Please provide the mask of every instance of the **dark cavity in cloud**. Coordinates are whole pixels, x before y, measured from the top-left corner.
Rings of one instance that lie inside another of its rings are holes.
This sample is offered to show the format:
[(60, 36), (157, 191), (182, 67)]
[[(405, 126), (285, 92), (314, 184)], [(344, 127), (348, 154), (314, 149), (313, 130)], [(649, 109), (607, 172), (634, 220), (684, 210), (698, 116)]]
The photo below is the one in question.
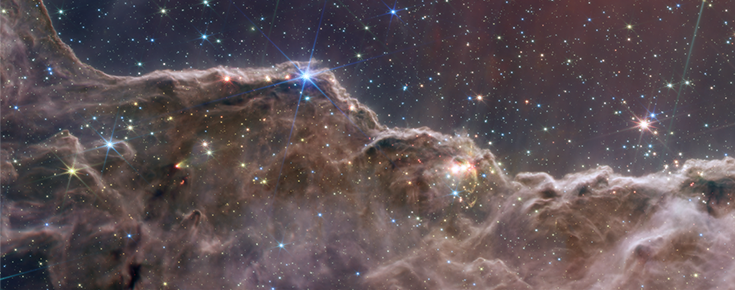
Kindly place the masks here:
[(314, 85), (297, 80), (301, 63), (287, 63), (268, 68), (212, 68), (207, 70), (157, 71), (141, 77), (112, 77), (81, 63), (54, 34), (44, 7), (34, 1), (4, 1), (1, 18), (2, 108), (2, 288), (9, 289), (53, 288), (140, 289), (436, 289), (728, 289), (735, 283), (732, 241), (735, 234), (732, 198), (735, 193), (735, 159), (690, 160), (642, 177), (623, 176), (604, 166), (556, 179), (545, 173), (505, 174), (493, 153), (465, 137), (444, 135), (427, 128), (388, 128), (380, 124), (375, 113), (347, 94), (330, 71), (313, 76)]

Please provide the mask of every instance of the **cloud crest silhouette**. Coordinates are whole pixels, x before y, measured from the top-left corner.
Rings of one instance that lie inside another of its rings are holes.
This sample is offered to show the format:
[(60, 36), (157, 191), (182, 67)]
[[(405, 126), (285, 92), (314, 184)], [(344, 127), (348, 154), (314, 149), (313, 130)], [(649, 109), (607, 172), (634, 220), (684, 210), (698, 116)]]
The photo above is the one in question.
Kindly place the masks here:
[[(298, 63), (285, 63), (269, 68), (237, 68), (217, 67), (206, 70), (159, 71), (140, 77), (112, 77), (81, 63), (55, 35), (44, 6), (25, 1), (9, 1), (2, 19), (3, 104), (2, 109), (2, 238), (3, 264), (14, 263), (3, 275), (3, 288), (16, 289), (47, 285), (62, 290), (80, 285), (97, 289), (140, 288), (243, 288), (266, 287), (306, 289), (457, 289), (477, 286), (481, 289), (622, 289), (727, 288), (735, 282), (729, 274), (735, 269), (731, 253), (735, 159), (689, 160), (663, 171), (639, 177), (624, 176), (605, 166), (568, 175), (558, 180), (545, 173), (504, 174), (493, 153), (476, 145), (469, 137), (443, 135), (428, 128), (388, 128), (380, 124), (375, 112), (347, 94), (330, 71), (313, 75), (313, 85), (299, 80)], [(47, 79), (43, 68), (53, 66), (55, 74)]]

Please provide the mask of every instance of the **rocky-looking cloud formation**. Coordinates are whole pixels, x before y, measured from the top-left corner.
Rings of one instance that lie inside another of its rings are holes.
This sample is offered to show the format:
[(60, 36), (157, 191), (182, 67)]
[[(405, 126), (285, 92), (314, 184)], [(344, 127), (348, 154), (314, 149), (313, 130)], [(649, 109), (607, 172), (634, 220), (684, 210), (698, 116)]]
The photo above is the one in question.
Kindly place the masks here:
[(287, 63), (268, 68), (212, 68), (207, 70), (159, 71), (140, 77), (112, 77), (81, 63), (54, 34), (45, 7), (37, 1), (3, 0), (0, 22), (2, 77), (2, 288), (16, 289), (390, 289), (729, 289), (735, 284), (732, 239), (735, 159), (690, 160), (642, 177), (623, 176), (604, 166), (557, 180), (545, 173), (506, 175), (492, 153), (465, 137), (443, 135), (428, 128), (388, 128), (380, 124), (374, 112), (347, 94), (331, 72), (324, 71), (305, 81), (299, 73), (308, 63)]

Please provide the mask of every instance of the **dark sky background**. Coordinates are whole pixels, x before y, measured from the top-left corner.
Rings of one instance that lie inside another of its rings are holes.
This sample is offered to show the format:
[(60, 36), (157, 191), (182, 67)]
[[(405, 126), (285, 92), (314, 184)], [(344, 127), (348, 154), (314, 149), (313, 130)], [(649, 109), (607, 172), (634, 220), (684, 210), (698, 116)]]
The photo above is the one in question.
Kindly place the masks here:
[(735, 158), (731, 158), (735, 117), (733, 111), (732, 2), (601, 1), (597, 2), (550, 1), (212, 1), (194, 2), (66, 1), (0, 0), (0, 289), (680, 289), (730, 289), (734, 283)]
[[(81, 60), (107, 73), (117, 75), (142, 75), (158, 69), (203, 69), (219, 65), (233, 67), (270, 66), (290, 60), (307, 61), (312, 54), (320, 68), (331, 68), (350, 93), (377, 112), (382, 122), (390, 126), (409, 127), (426, 126), (448, 134), (468, 134), (501, 156), (501, 165), (510, 173), (525, 171), (544, 171), (556, 176), (608, 164), (621, 172), (639, 174), (662, 170), (665, 165), (689, 158), (722, 158), (733, 150), (733, 73), (733, 1), (690, 1), (326, 1), (165, 1), (55, 0), (46, 2), (59, 37), (72, 47)], [(647, 130), (640, 130), (640, 121), (651, 123)]]

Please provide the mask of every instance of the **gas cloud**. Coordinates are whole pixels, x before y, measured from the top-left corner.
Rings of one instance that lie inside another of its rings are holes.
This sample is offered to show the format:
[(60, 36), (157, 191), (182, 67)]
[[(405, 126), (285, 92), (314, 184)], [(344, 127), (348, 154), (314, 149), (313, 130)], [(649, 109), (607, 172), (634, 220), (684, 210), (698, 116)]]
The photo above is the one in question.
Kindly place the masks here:
[(506, 173), (493, 153), (463, 134), (447, 135), (425, 128), (389, 128), (381, 124), (376, 114), (345, 91), (330, 70), (314, 68), (307, 79), (303, 70), (318, 63), (290, 62), (267, 68), (214, 67), (206, 70), (158, 71), (138, 77), (110, 76), (81, 62), (55, 34), (45, 7), (38, 1), (4, 0), (1, 21), (2, 143), (0, 152), (2, 169), (2, 289), (12, 289), (344, 289), (730, 289), (735, 282), (732, 241), (735, 236), (732, 198), (735, 193), (735, 159), (687, 160), (643, 176), (626, 176), (604, 166), (555, 178), (545, 172)]

